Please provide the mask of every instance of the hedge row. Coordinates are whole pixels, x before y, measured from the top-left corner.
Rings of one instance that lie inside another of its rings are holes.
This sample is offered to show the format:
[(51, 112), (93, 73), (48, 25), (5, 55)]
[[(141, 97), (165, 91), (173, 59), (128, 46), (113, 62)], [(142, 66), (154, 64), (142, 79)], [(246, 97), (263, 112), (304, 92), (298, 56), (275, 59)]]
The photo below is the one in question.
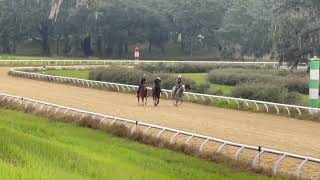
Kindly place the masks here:
[(223, 65), (224, 64), (198, 64), (178, 63), (174, 64), (170, 63), (144, 63), (136, 66), (137, 69), (152, 73), (160, 73), (158, 72), (167, 73), (207, 73), (211, 70), (216, 69), (232, 68), (251, 69), (273, 68), (271, 67), (273, 66), (268, 66), (262, 67), (264, 66), (248, 65), (227, 64)]
[(304, 94), (308, 94), (309, 87), (308, 83), (309, 81), (306, 75), (301, 72), (293, 73), (288, 73), (288, 71), (282, 71), (267, 69), (254, 70), (244, 69), (232, 69), (228, 68), (226, 69), (221, 69), (211, 70), (209, 73), (209, 78), (208, 78), (210, 82), (216, 84), (220, 84), (234, 86), (238, 85), (242, 83), (264, 83), (275, 84), (279, 86), (287, 88), (291, 92), (296, 92)]
[[(153, 81), (157, 78), (155, 77), (160, 77), (162, 80), (161, 87), (165, 89), (172, 89), (172, 88), (175, 84), (175, 83), (177, 76), (172, 74), (164, 73), (151, 73), (140, 70), (139, 70), (132, 68), (116, 66), (110, 66), (112, 67), (103, 68), (99, 68), (95, 70), (91, 71), (89, 78), (89, 79), (94, 80), (101, 81), (118, 83), (134, 85), (138, 85), (140, 80), (144, 73), (145, 74), (146, 74), (148, 85), (149, 86), (153, 86)], [(183, 78), (187, 90), (192, 92), (196, 92), (203, 93), (207, 92), (209, 85), (204, 86), (202, 85), (197, 85), (196, 82), (190, 79), (185, 78), (184, 80)]]
[(255, 83), (243, 83), (239, 84), (233, 93), (234, 98), (235, 97), (247, 99), (258, 100), (264, 101), (271, 102), (286, 104), (293, 104), (302, 105), (302, 100), (301, 95), (295, 92), (289, 92), (289, 90), (279, 84), (270, 83), (266, 82), (267, 83), (263, 82), (258, 83), (254, 82)]

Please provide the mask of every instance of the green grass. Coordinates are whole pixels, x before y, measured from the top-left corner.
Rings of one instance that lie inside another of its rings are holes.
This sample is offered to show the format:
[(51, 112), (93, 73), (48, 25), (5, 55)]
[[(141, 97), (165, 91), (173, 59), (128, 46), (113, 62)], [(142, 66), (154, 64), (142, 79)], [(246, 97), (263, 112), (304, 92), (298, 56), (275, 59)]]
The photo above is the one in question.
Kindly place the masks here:
[(222, 96), (223, 95), (226, 96), (230, 96), (235, 88), (236, 87), (225, 85), (213, 84), (208, 81), (208, 73), (182, 73), (183, 77), (192, 79), (193, 80), (198, 84), (202, 84), (209, 83), (210, 85), (209, 93), (220, 92)]
[(236, 87), (226, 85), (212, 84), (210, 86), (209, 93), (211, 92), (215, 93), (213, 92), (221, 92), (222, 95), (227, 96), (231, 96), (233, 91), (235, 88)]
[[(70, 77), (74, 78), (85, 79), (89, 79), (90, 70), (48, 70), (47, 69), (46, 74), (58, 76)], [(38, 71), (41, 72), (43, 71)]]
[(200, 84), (204, 84), (208, 82), (208, 73), (182, 73), (184, 74), (180, 74), (185, 78), (189, 78), (195, 81), (196, 81), (196, 83)]
[[(307, 95), (301, 94), (302, 98), (303, 104), (307, 106), (309, 105), (309, 95)], [(320, 106), (320, 100), (319, 102), (319, 108)]]
[[(52, 60), (52, 59), (56, 60), (56, 59), (60, 60), (67, 59), (67, 60), (72, 59), (77, 59), (77, 60), (81, 59), (85, 60), (89, 58), (87, 58), (81, 57), (71, 57), (55, 56), (31, 56), (15, 55), (0, 55), (0, 60)], [(97, 59), (95, 58), (90, 58), (91, 59)]]
[[(90, 70), (48, 70), (46, 73), (50, 75), (54, 75), (61, 76), (77, 78), (84, 79), (89, 79), (89, 76)], [(224, 95), (227, 96), (231, 95), (231, 94), (234, 89), (234, 87), (225, 85), (214, 84), (210, 84), (210, 87), (209, 92), (220, 92)], [(208, 74), (206, 73), (186, 73), (182, 74), (184, 78), (189, 78), (195, 81), (199, 84), (203, 84), (207, 82)]]
[(208, 179), (261, 180), (270, 178), (255, 175), (245, 172), (230, 169), (221, 164), (216, 164), (167, 150), (152, 147), (136, 143), (124, 138), (120, 138), (109, 135), (102, 131), (83, 128), (77, 126), (73, 124), (66, 124), (52, 121), (29, 114), (7, 110), (0, 110), (0, 179), (110, 179), (184, 179)]

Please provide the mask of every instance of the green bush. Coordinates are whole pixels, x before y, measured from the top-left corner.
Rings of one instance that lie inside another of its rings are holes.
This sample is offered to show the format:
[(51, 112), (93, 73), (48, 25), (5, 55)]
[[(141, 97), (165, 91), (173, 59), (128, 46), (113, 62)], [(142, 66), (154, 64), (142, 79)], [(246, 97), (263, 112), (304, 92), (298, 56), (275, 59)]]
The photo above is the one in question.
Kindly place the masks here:
[(90, 72), (89, 79), (93, 80), (102, 81), (112, 82), (116, 83), (127, 84), (133, 84), (131, 85), (137, 84), (144, 73), (143, 71), (138, 70), (134, 70), (131, 68), (126, 68), (118, 66), (113, 66), (109, 68), (99, 68)]
[(208, 78), (210, 82), (216, 84), (220, 84), (234, 86), (238, 85), (242, 83), (250, 82), (254, 83), (261, 83), (280, 84), (285, 87), (291, 92), (296, 92), (304, 94), (308, 94), (309, 85), (308, 84), (309, 80), (306, 76), (306, 74), (301, 72), (291, 73), (286, 70), (280, 70), (261, 69), (257, 70), (249, 69), (232, 69), (221, 69), (211, 70), (209, 73)]
[(176, 63), (177, 64), (169, 63), (144, 63), (136, 66), (137, 69), (152, 73), (156, 73), (160, 72), (167, 73), (207, 73), (211, 70), (216, 69), (232, 68), (247, 69), (253, 69), (270, 68), (269, 66), (265, 67), (253, 65), (248, 65), (226, 64), (206, 64)]
[(208, 83), (203, 83), (205, 84), (200, 84), (196, 86), (195, 87), (194, 91), (197, 92), (203, 93), (207, 94), (210, 87), (210, 84)]
[(233, 92), (233, 96), (235, 97), (247, 99), (258, 100), (270, 102), (280, 103), (287, 104), (300, 104), (301, 102), (301, 95), (300, 97), (298, 93), (293, 92), (289, 92), (289, 90), (282, 85), (277, 83), (278, 84), (272, 83), (259, 83), (253, 82), (255, 83), (242, 83), (236, 87), (235, 91)]
[(304, 94), (308, 94), (309, 92), (309, 78), (305, 77), (289, 76), (284, 79), (283, 78), (283, 83), (284, 87), (285, 87), (291, 92), (298, 92)]
[(136, 66), (137, 70), (138, 69), (152, 73), (156, 73), (160, 72), (167, 73), (198, 73), (209, 72), (212, 68), (213, 70), (213, 65), (204, 65), (198, 64), (200, 65), (184, 64), (180, 64), (182, 63), (176, 64), (167, 64), (163, 63), (149, 64), (144, 64), (146, 63)]
[(220, 84), (234, 86), (244, 82), (267, 82), (275, 77), (271, 74), (269, 73), (263, 74), (254, 72), (247, 69), (218, 69), (216, 70), (212, 70), (209, 72), (208, 79), (211, 83), (216, 84)]
[[(157, 77), (161, 77), (162, 81), (161, 86), (165, 89), (172, 89), (172, 88), (175, 84), (175, 83), (177, 76), (172, 74), (164, 73), (149, 73), (144, 71), (131, 68), (116, 66), (110, 66), (112, 67), (105, 68), (101, 68), (94, 70), (90, 72), (89, 79), (93, 80), (109, 82), (119, 83), (123, 84), (138, 85), (140, 80), (144, 73), (147, 77), (148, 86), (152, 86), (153, 82), (156, 78)], [(185, 78), (183, 80), (187, 90), (192, 92), (205, 93), (209, 87), (209, 85), (203, 86), (205, 85), (197, 85), (195, 81), (191, 80), (192, 79)]]

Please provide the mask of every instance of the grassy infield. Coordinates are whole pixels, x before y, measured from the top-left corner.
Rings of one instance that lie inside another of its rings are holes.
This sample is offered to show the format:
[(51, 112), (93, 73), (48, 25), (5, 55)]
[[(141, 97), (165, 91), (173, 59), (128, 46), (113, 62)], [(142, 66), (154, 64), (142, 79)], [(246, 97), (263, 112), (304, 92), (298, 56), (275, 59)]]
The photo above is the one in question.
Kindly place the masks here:
[[(94, 130), (78, 127), (72, 124), (67, 124), (49, 121), (48, 119), (37, 117), (36, 116), (7, 110), (0, 110), (0, 179), (238, 179), (270, 179), (266, 177), (257, 176), (247, 172), (241, 172), (227, 167), (221, 164), (216, 164), (177, 153), (168, 150), (155, 148), (133, 142), (129, 140), (112, 136), (98, 130)], [(88, 79), (90, 70), (82, 70), (76, 71), (72, 70), (56, 71), (47, 71), (48, 74), (64, 76), (84, 79)], [(222, 91), (224, 95), (230, 95), (234, 87), (211, 84), (210, 91)], [(207, 82), (207, 74), (200, 73), (198, 74), (185, 74), (182, 76), (193, 79), (199, 84)], [(0, 59), (10, 59), (10, 57), (6, 57), (0, 56)], [(16, 57), (13, 59), (26, 59), (26, 57)]]
[[(270, 178), (255, 175), (249, 172), (241, 172), (237, 170), (231, 169), (222, 164), (216, 164), (188, 156), (168, 150), (156, 148), (136, 143), (127, 139), (115, 137), (99, 130), (95, 130), (79, 127), (73, 124), (68, 124), (51, 121), (45, 118), (41, 118), (33, 115), (7, 110), (0, 110), (0, 179), (140, 179), (214, 179), (259, 180)], [(71, 70), (69, 71), (48, 71), (49, 74), (88, 79), (89, 71), (84, 70), (78, 71)], [(205, 75), (199, 74), (192, 78), (200, 82), (204, 82)], [(28, 59), (25, 57), (12, 57), (0, 56), (0, 59)], [(228, 87), (220, 87), (228, 92)]]
[(213, 180), (228, 179), (243, 180), (270, 179), (266, 177), (258, 176), (248, 172), (241, 172), (237, 170), (231, 169), (222, 164), (216, 164), (181, 154), (168, 150), (156, 148), (150, 146), (139, 144), (124, 138), (120, 138), (107, 134), (101, 130), (95, 130), (79, 127), (74, 124), (68, 124), (52, 121), (29, 114), (7, 110), (0, 110), (0, 179), (140, 179), (208, 179)]
[[(90, 71), (88, 70), (50, 70), (46, 72), (49, 73), (47, 74), (53, 75), (69, 77), (85, 79), (88, 79)], [(208, 74), (206, 73), (186, 73), (181, 75), (183, 75), (183, 77), (192, 79), (198, 83), (201, 84), (203, 84), (207, 82)], [(225, 85), (211, 84), (210, 91), (214, 91), (212, 92), (218, 91), (222, 91), (224, 95), (229, 96), (234, 88), (235, 87)]]
[[(62, 76), (77, 78), (84, 79), (88, 79), (90, 71), (88, 70), (77, 70), (79, 71), (73, 70), (51, 70), (46, 72), (49, 73), (47, 74)], [(225, 96), (231, 96), (232, 92), (235, 88), (234, 86), (223, 85), (215, 84), (211, 84), (210, 82), (210, 87), (209, 91), (212, 92), (222, 92), (222, 95)], [(208, 79), (208, 73), (185, 73), (184, 72), (183, 77), (192, 79), (199, 84), (204, 84), (208, 82), (207, 77)], [(301, 94), (303, 101), (306, 106), (308, 105), (308, 95), (303, 95)]]

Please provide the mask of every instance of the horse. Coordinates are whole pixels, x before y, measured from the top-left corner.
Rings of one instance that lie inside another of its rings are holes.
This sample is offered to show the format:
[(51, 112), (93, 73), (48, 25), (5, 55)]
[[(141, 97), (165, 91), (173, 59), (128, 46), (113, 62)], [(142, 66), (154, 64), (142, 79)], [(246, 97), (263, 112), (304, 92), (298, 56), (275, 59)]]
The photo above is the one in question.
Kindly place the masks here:
[(147, 91), (147, 87), (146, 85), (142, 85), (137, 95), (138, 103), (139, 105), (140, 101), (140, 97), (141, 98), (143, 105), (146, 106), (147, 104), (147, 93), (148, 95)]
[(158, 106), (160, 100), (161, 92), (162, 94), (161, 89), (161, 88), (156, 86), (154, 86), (152, 90), (154, 105), (154, 106)]
[[(175, 91), (177, 92), (175, 93), (174, 94), (176, 87), (176, 86), (173, 87), (172, 92), (172, 97), (175, 101), (174, 105), (177, 106), (182, 104), (183, 103), (183, 99), (185, 88), (185, 86), (183, 85)], [(180, 100), (180, 104), (178, 104), (179, 102)]]

